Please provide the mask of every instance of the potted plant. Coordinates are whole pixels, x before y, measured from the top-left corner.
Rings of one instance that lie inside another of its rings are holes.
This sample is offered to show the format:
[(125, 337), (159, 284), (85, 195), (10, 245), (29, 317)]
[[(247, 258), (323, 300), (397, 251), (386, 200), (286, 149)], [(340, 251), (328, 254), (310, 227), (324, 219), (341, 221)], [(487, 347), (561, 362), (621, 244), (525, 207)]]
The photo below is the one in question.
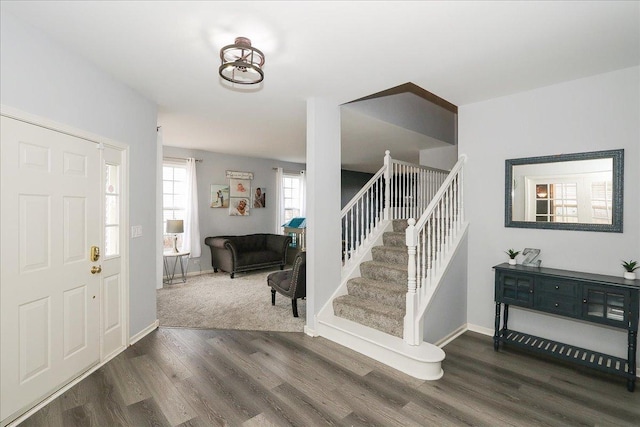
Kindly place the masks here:
[(625, 269), (624, 278), (628, 280), (634, 280), (636, 279), (636, 275), (635, 270), (639, 268), (640, 268), (640, 266), (637, 261), (629, 260), (631, 261), (624, 261), (623, 260), (622, 265)]
[(509, 250), (505, 252), (510, 257), (509, 262), (510, 265), (515, 265), (517, 264), (516, 257), (519, 253), (520, 255), (520, 251), (514, 251), (513, 249), (509, 249)]

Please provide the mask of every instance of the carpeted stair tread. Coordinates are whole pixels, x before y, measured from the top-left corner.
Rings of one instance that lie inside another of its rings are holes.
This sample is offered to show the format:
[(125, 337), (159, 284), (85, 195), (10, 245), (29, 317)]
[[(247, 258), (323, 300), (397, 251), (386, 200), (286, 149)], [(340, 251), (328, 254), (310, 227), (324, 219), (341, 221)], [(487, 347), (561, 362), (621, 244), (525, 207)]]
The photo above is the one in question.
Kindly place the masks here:
[(406, 306), (406, 301), (407, 285), (390, 282), (384, 282), (361, 277), (357, 277), (349, 280), (347, 284), (348, 294), (358, 298), (367, 299), (399, 308), (404, 310)]
[(383, 242), (385, 246), (389, 246), (404, 247), (406, 248), (406, 236), (405, 232), (383, 232)]
[(408, 223), (406, 219), (395, 219), (397, 220), (393, 220), (392, 224), (394, 233), (395, 232), (403, 232), (407, 229)]
[(360, 265), (361, 276), (366, 278), (380, 281), (393, 282), (406, 285), (408, 278), (407, 264), (402, 265), (372, 261), (364, 261)]
[(401, 338), (403, 334), (403, 325), (405, 310), (396, 307), (378, 303), (374, 301), (355, 297), (351, 295), (344, 295), (333, 299), (333, 306), (335, 315), (381, 331)]
[(386, 246), (377, 246), (372, 248), (372, 256), (374, 261), (392, 264), (403, 265), (408, 265), (408, 253), (406, 247)]

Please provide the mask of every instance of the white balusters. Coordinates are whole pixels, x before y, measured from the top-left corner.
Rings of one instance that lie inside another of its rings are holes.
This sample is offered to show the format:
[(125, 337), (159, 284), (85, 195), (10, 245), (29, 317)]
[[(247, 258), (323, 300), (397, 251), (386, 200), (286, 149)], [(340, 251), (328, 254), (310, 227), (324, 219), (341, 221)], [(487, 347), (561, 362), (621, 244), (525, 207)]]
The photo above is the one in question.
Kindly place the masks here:
[[(407, 299), (407, 315), (405, 319), (404, 340), (411, 345), (419, 345), (422, 339), (419, 333), (428, 297), (432, 296), (432, 288), (438, 285), (436, 281), (443, 272), (445, 259), (451, 250), (464, 221), (463, 190), (463, 172), (464, 157), (462, 157), (446, 178), (441, 178), (437, 171), (426, 171), (417, 175), (429, 177), (429, 179), (420, 179), (419, 185), (423, 185), (426, 190), (426, 198), (430, 200), (425, 210), (417, 221), (410, 219), (406, 234), (407, 251), (409, 256), (408, 266)], [(436, 190), (437, 182), (443, 182)]]

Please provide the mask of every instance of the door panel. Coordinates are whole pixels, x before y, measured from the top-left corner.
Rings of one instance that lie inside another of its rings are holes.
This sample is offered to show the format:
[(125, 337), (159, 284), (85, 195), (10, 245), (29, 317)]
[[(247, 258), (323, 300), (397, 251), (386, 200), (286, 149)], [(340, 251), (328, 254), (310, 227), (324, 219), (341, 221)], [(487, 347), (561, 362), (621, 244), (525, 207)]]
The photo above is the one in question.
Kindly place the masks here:
[(87, 286), (83, 285), (73, 289), (64, 292), (64, 313), (63, 317), (64, 327), (64, 358), (68, 358), (75, 353), (86, 348), (88, 343), (87, 330)]
[(0, 286), (0, 388), (2, 404), (0, 418), (4, 420), (39, 401), (99, 361), (100, 349), (100, 274), (91, 274), (90, 247), (101, 243), (101, 194), (100, 151), (93, 142), (2, 116), (0, 125), (1, 189), (0, 228), (2, 232)]
[(23, 274), (36, 270), (41, 270), (50, 266), (50, 223), (51, 219), (50, 204), (50, 197), (46, 195), (37, 195), (21, 194), (18, 196), (19, 216), (19, 240), (18, 245), (20, 257), (20, 273)]
[(50, 322), (50, 298), (44, 298), (37, 300), (22, 304), (19, 308), (19, 334), (20, 352), (19, 367), (20, 375), (19, 379), (20, 383), (24, 383), (50, 367), (51, 351), (49, 336)]

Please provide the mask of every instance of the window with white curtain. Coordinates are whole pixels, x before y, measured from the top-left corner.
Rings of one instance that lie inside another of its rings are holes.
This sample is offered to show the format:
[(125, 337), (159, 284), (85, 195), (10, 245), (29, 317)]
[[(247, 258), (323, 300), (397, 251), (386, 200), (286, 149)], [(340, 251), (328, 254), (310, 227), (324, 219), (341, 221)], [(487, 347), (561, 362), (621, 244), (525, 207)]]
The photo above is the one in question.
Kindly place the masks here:
[(291, 218), (303, 216), (304, 206), (303, 207), (304, 197), (304, 184), (303, 175), (299, 174), (291, 174), (284, 172), (282, 182), (284, 209), (283, 215), (284, 221), (289, 221)]
[(292, 218), (305, 216), (305, 193), (306, 189), (305, 176), (305, 171), (293, 172), (285, 171), (281, 168), (274, 168), (277, 172), (276, 185), (274, 201), (276, 201), (278, 209), (276, 217), (275, 230), (276, 234), (281, 234), (283, 231), (282, 225)]
[[(165, 160), (163, 163), (163, 231), (166, 230), (166, 220), (175, 219), (185, 220), (186, 212), (186, 193), (187, 189), (186, 180), (186, 162), (169, 161)], [(173, 236), (165, 233), (163, 237), (164, 249), (169, 251), (173, 246)], [(182, 246), (183, 235), (178, 233), (178, 247)]]

